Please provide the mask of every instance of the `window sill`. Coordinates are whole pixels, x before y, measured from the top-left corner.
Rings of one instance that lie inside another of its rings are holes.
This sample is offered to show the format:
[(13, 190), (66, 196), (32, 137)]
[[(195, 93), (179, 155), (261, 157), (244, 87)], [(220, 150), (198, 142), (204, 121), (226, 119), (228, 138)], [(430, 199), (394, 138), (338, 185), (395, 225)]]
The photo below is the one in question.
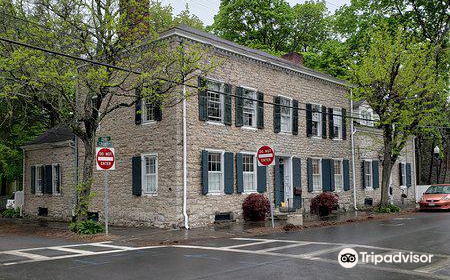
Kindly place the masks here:
[(257, 193), (257, 190), (245, 191), (244, 189), (243, 194), (253, 194)]
[(212, 125), (224, 126), (226, 125), (222, 122), (214, 121), (206, 121), (206, 123)]
[(331, 140), (336, 141), (338, 141), (339, 142), (344, 140), (341, 138), (334, 138)]
[(157, 121), (144, 121), (140, 124), (143, 126), (147, 126), (152, 125), (157, 123)]
[(316, 140), (323, 140), (325, 139), (321, 137), (323, 136), (318, 136), (314, 135), (310, 137), (311, 139)]
[(208, 193), (205, 195), (210, 196), (220, 196), (225, 194), (222, 192), (211, 192), (213, 193)]
[(405, 189), (409, 188), (405, 185), (400, 186), (401, 189)]
[(156, 193), (142, 193), (142, 197), (156, 197), (159, 195)]
[(281, 131), (277, 134), (284, 135), (293, 135), (292, 132), (293, 131), (289, 132), (283, 132)]
[(246, 130), (252, 131), (256, 131), (259, 130), (255, 127), (246, 126), (242, 126), (241, 129)]
[(370, 191), (374, 191), (373, 187), (367, 187), (363, 190)]

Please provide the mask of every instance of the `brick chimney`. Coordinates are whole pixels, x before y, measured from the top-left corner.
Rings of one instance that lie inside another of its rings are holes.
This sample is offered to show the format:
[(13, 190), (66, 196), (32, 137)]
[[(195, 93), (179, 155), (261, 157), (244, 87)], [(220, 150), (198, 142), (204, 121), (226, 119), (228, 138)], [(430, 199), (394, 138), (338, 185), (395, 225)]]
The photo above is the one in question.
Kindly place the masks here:
[(296, 52), (290, 52), (288, 53), (283, 55), (282, 58), (291, 62), (297, 65), (303, 66), (304, 64), (304, 60), (302, 55)]
[(119, 30), (119, 35), (123, 36), (128, 41), (133, 41), (137, 39), (141, 39), (146, 38), (149, 34), (149, 20), (148, 18), (149, 14), (150, 0), (119, 0), (119, 5), (120, 13), (126, 15), (123, 21), (123, 30)]

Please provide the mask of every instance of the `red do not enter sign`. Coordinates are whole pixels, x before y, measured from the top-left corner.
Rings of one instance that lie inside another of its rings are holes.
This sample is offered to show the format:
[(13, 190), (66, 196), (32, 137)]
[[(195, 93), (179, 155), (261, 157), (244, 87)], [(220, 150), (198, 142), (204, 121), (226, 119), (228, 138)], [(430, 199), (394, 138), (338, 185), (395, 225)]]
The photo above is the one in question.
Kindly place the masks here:
[(274, 156), (275, 156), (274, 152), (272, 148), (268, 146), (263, 146), (259, 148), (257, 153), (257, 157), (259, 164), (263, 166), (267, 166), (271, 165), (274, 161)]
[(114, 170), (115, 168), (115, 160), (114, 149), (112, 148), (97, 148), (96, 160), (97, 164), (97, 170)]

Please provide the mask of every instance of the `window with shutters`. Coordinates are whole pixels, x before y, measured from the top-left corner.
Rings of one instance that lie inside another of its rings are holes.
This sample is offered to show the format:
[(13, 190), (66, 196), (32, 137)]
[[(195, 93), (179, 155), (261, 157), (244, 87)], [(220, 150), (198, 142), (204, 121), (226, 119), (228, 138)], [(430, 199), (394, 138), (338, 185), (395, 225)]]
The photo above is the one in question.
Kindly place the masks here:
[(35, 194), (40, 195), (43, 193), (43, 189), (44, 177), (43, 179), (44, 171), (44, 166), (42, 165), (36, 165), (35, 178)]
[(401, 182), (403, 187), (406, 186), (407, 179), (406, 170), (406, 163), (403, 162), (399, 164), (401, 164)]
[(364, 108), (360, 108), (360, 118), (361, 116), (360, 124), (363, 125), (370, 126), (374, 126), (373, 118), (373, 113), (372, 109)]
[(208, 193), (222, 193), (223, 191), (224, 180), (223, 175), (223, 152), (217, 152), (209, 151), (208, 154)]
[(61, 180), (61, 168), (60, 164), (53, 164), (52, 167), (52, 193), (53, 195), (57, 195), (60, 194)]
[(333, 160), (334, 168), (334, 173), (335, 191), (337, 191), (342, 190), (343, 186), (343, 161), (339, 159), (335, 159)]
[(343, 123), (342, 110), (339, 108), (334, 108), (333, 111), (333, 125), (334, 139), (342, 139), (342, 131)]
[(244, 99), (243, 100), (243, 125), (247, 127), (256, 127), (256, 121), (257, 123), (256, 116), (256, 104), (257, 106), (256, 97), (256, 91), (251, 89), (244, 89), (243, 94)]
[(312, 104), (312, 135), (317, 137), (321, 137), (322, 135), (322, 110), (321, 105), (313, 104)]
[(155, 105), (152, 103), (148, 101), (142, 100), (142, 122), (145, 123), (150, 123), (156, 121), (155, 118)]
[(322, 176), (321, 163), (321, 159), (312, 159), (312, 173), (313, 187), (313, 191), (316, 192), (320, 192), (322, 189)]
[(280, 126), (281, 132), (290, 133), (292, 132), (292, 100), (288, 98), (284, 97), (280, 97)]
[(141, 156), (142, 166), (142, 193), (145, 195), (156, 195), (158, 187), (158, 159), (157, 154), (145, 154)]
[(370, 161), (364, 161), (364, 179), (365, 187), (368, 189), (372, 189), (373, 187), (372, 181), (373, 183), (372, 176), (373, 178), (372, 169), (372, 162)]
[(207, 81), (207, 112), (209, 121), (218, 122), (223, 122), (224, 108), (224, 102), (225, 84), (220, 82), (212, 81)]
[(257, 185), (256, 184), (256, 179), (255, 156), (252, 154), (243, 154), (243, 184), (244, 192), (250, 193), (252, 192), (256, 192)]

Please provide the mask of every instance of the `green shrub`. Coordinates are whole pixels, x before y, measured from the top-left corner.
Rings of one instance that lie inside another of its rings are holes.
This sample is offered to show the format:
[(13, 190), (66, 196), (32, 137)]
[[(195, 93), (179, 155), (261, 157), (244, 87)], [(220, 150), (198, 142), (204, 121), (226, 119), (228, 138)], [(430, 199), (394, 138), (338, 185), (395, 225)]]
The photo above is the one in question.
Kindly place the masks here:
[(95, 221), (91, 220), (85, 220), (83, 221), (73, 222), (69, 224), (69, 229), (74, 232), (80, 234), (94, 234), (101, 233), (105, 230), (103, 225)]
[(18, 208), (16, 209), (5, 209), (1, 214), (2, 217), (5, 218), (16, 218), (20, 217), (20, 209)]
[(401, 209), (398, 206), (391, 204), (389, 205), (384, 207), (380, 207), (378, 210), (379, 213), (391, 213), (400, 212)]

